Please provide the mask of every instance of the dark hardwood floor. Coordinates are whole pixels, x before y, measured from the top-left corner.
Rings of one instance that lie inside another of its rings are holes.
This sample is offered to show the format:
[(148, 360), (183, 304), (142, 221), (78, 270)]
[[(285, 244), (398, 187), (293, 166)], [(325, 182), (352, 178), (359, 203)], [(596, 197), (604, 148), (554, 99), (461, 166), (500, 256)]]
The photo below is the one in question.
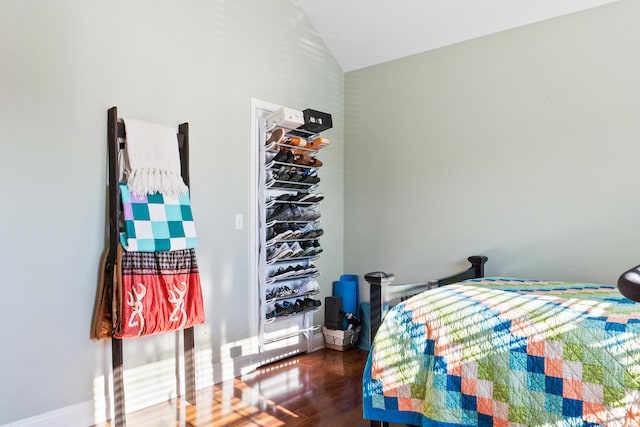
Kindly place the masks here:
[[(362, 419), (362, 398), (361, 379), (368, 352), (357, 349), (342, 352), (326, 349), (312, 353), (300, 355), (265, 366), (249, 374), (198, 392), (196, 407), (181, 405), (178, 400), (152, 407), (127, 415), (127, 427), (163, 427), (266, 426), (270, 427), (283, 426), (315, 426), (348, 427), (369, 426), (369, 422)], [(96, 427), (110, 426), (107, 422)]]

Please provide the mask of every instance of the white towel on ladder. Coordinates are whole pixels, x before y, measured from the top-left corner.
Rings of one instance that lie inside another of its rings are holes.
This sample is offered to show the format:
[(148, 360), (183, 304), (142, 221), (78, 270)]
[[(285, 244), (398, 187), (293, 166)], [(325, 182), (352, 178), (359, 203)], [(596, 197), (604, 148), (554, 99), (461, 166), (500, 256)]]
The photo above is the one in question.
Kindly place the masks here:
[(188, 189), (183, 180), (181, 174), (180, 158), (176, 131), (172, 127), (136, 119), (123, 118), (126, 131), (126, 138), (125, 153), (127, 182), (130, 192), (139, 196), (156, 193), (179, 195), (185, 194)]

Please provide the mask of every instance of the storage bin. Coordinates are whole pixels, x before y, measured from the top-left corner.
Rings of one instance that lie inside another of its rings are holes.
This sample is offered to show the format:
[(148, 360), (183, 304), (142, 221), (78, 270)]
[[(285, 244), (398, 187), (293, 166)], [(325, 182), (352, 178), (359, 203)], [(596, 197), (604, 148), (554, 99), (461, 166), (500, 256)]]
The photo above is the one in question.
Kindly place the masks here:
[(323, 327), (323, 333), (325, 341), (325, 347), (331, 349), (341, 351), (345, 351), (355, 346), (358, 341), (361, 329), (360, 327), (344, 330), (334, 330)]
[(286, 107), (282, 107), (277, 110), (264, 115), (267, 125), (267, 127), (276, 126), (284, 127), (289, 129), (293, 129), (297, 128), (305, 123), (304, 115), (301, 111)]

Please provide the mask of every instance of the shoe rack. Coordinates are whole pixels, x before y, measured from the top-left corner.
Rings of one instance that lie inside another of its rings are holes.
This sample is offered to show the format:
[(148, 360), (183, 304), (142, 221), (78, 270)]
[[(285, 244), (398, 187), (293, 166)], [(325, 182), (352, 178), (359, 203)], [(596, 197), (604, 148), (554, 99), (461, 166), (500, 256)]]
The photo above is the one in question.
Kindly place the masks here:
[[(292, 351), (308, 352), (313, 350), (312, 336), (322, 326), (313, 324), (314, 313), (321, 309), (321, 300), (316, 296), (320, 291), (318, 279), (320, 272), (315, 263), (322, 254), (321, 237), (324, 233), (321, 223), (321, 203), (325, 196), (319, 191), (323, 163), (317, 155), (330, 142), (319, 134), (289, 127), (277, 122), (270, 124), (263, 117), (258, 124), (259, 141), (258, 204), (258, 267), (259, 327), (258, 341), (261, 353), (269, 354), (269, 362), (277, 359), (278, 350), (288, 348)], [(283, 352), (285, 358), (291, 353)]]

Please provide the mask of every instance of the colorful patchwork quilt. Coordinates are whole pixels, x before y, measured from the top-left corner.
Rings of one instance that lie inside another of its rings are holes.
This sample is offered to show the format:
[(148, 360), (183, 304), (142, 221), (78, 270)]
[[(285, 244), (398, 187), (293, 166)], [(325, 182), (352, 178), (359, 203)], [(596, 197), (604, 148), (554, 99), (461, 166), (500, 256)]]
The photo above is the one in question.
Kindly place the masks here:
[(126, 183), (119, 183), (123, 207), (124, 221), (124, 231), (121, 235), (121, 242), (126, 251), (139, 252), (153, 252), (174, 250), (191, 249), (197, 247), (197, 239), (188, 192), (182, 196), (157, 193), (138, 196), (130, 192)]
[(403, 302), (389, 310), (375, 337), (363, 377), (364, 419), (427, 426), (640, 426), (640, 305), (624, 297), (611, 285), (522, 280), (503, 278), (471, 280), (426, 291)]

